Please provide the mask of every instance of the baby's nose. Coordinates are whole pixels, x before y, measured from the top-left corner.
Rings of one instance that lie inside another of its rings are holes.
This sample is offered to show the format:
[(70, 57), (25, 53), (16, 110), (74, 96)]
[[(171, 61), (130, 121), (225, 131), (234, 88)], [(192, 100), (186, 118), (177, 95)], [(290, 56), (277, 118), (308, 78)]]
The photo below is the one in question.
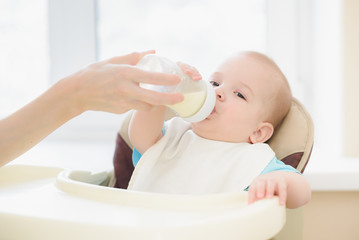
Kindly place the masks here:
[(222, 101), (224, 100), (224, 94), (219, 91), (218, 90), (216, 94), (217, 96), (217, 100)]

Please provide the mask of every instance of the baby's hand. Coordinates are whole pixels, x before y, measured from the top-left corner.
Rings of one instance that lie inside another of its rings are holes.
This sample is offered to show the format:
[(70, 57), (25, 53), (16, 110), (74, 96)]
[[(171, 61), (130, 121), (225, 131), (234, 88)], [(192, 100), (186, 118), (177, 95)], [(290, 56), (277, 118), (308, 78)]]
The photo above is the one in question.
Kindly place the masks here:
[(189, 65), (181, 62), (177, 62), (177, 65), (181, 68), (183, 72), (191, 77), (195, 81), (201, 80), (202, 78), (201, 74), (200, 74), (196, 68)]
[(279, 201), (280, 205), (285, 205), (287, 200), (287, 189), (288, 185), (286, 181), (286, 178), (282, 175), (280, 171), (276, 171), (261, 175), (255, 178), (250, 187), (248, 193), (248, 205), (256, 201), (266, 198), (271, 198), (275, 195), (279, 197)]

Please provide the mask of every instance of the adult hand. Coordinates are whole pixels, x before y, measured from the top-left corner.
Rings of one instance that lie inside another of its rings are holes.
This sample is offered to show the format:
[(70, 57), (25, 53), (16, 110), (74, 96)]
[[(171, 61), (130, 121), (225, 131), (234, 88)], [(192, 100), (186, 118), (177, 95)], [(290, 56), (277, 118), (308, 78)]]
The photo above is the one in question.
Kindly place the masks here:
[(141, 82), (145, 83), (167, 85), (177, 84), (180, 80), (178, 76), (144, 71), (139, 69), (134, 66), (143, 56), (150, 53), (154, 53), (154, 51), (147, 51), (149, 52), (134, 53), (91, 64), (78, 72), (59, 81), (37, 98), (25, 106), (6, 118), (0, 120), (0, 166), (5, 164), (28, 150), (56, 129), (73, 118), (88, 110), (103, 111), (115, 113), (123, 113), (131, 109), (149, 109), (157, 105), (174, 104), (183, 100), (183, 95), (179, 93), (160, 93), (141, 88), (139, 85)]
[(157, 92), (142, 88), (138, 85), (141, 83), (146, 83), (160, 85), (173, 85), (178, 84), (180, 80), (178, 76), (161, 73), (144, 71), (134, 66), (141, 58), (147, 54), (154, 53), (154, 51), (148, 51), (146, 52), (134, 53), (123, 56), (115, 57), (108, 60), (95, 63), (88, 66), (71, 76), (62, 80), (77, 84), (74, 99), (80, 112), (88, 110), (103, 111), (115, 113), (123, 113), (131, 109), (144, 110), (148, 110), (157, 105), (169, 105), (177, 103), (183, 100), (183, 95), (179, 93), (165, 93)]

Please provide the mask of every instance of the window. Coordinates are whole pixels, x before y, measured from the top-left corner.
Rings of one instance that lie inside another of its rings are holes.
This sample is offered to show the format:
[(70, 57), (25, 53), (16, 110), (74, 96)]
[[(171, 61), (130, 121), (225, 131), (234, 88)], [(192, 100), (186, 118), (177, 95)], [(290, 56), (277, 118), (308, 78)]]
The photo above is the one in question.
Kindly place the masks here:
[(48, 86), (48, 66), (49, 66), (47, 34), (47, 0), (41, 0), (28, 1), (24, 0), (1, 0), (0, 5), (0, 74), (0, 118), (5, 117), (37, 96)]
[[(136, 51), (156, 49), (157, 53), (172, 59), (175, 61), (179, 60), (196, 66), (204, 76), (211, 73), (220, 60), (237, 50), (246, 49), (265, 51), (267, 42), (266, 0), (244, 1), (224, 0), (220, 4), (216, 1), (168, 1), (150, 2), (146, 1), (86, 0), (53, 0), (49, 1), (50, 49), (51, 66), (50, 75), (51, 81), (55, 81), (90, 62)], [(91, 138), (99, 139), (113, 138), (123, 116), (96, 112), (88, 112), (67, 124), (57, 131), (57, 136)]]
[(211, 74), (219, 62), (229, 55), (240, 50), (253, 50), (265, 52), (267, 40), (266, 0), (255, 0), (251, 1), (241, 0), (227, 0), (219, 1), (213, 0), (185, 1), (132, 1), (98, 0), (98, 21), (99, 55), (101, 59), (110, 57), (116, 54), (126, 53), (134, 51), (155, 49), (159, 55), (168, 57), (175, 61), (182, 61), (196, 66), (203, 75)]
[[(0, 116), (2, 117), (17, 109), (35, 97), (55, 81), (94, 61), (135, 51), (155, 49), (158, 54), (196, 66), (206, 79), (221, 59), (238, 50), (252, 50), (264, 52), (275, 60), (287, 76), (295, 96), (303, 102), (313, 117), (315, 124), (316, 145), (314, 149), (325, 148), (336, 149), (340, 153), (342, 103), (341, 90), (341, 1), (279, 0), (224, 0), (220, 1), (210, 0), (156, 1), (134, 0), (34, 0), (30, 2), (23, 0), (2, 0), (0, 4), (0, 61), (1, 65), (0, 80)], [(71, 121), (57, 131), (66, 137), (104, 139), (113, 138), (123, 116), (95, 112), (89, 112)], [(334, 102), (328, 93), (335, 93), (336, 97)], [(326, 137), (329, 130), (333, 137)]]

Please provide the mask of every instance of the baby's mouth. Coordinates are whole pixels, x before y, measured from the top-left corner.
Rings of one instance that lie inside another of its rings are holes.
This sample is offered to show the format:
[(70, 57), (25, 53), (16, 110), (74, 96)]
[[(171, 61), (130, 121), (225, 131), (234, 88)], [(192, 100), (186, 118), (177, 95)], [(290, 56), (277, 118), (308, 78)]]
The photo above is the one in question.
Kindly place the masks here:
[(210, 116), (216, 113), (216, 108), (214, 107), (212, 111), (209, 116)]
[(212, 119), (213, 114), (217, 112), (216, 111), (215, 108), (214, 108), (211, 113), (207, 116), (206, 120)]

